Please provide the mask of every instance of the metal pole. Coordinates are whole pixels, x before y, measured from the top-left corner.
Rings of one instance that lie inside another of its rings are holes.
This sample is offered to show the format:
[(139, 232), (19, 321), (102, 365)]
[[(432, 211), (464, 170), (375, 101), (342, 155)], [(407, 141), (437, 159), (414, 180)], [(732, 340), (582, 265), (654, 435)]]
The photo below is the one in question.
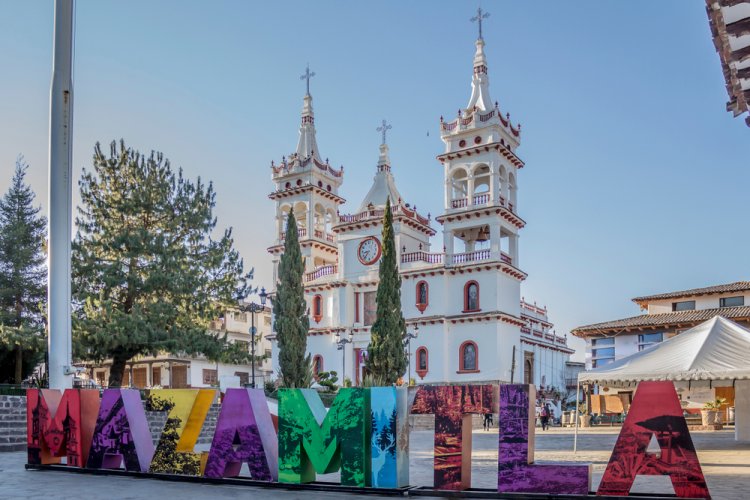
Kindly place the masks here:
[(48, 203), (49, 219), (48, 302), (49, 333), (48, 337), (49, 387), (55, 389), (72, 388), (71, 351), (71, 257), (72, 208), (72, 151), (73, 97), (72, 77), (74, 0), (55, 0), (53, 68), (50, 97), (49, 187)]
[(251, 358), (252, 380), (252, 388), (256, 388), (255, 369), (255, 336), (256, 332), (255, 323), (255, 308), (253, 308), (251, 312)]
[(408, 346), (408, 375), (407, 386), (410, 386), (411, 378), (411, 347), (410, 343), (411, 339), (410, 338), (407, 344)]
[(581, 392), (581, 380), (576, 381), (576, 409), (574, 414), (575, 418), (575, 426), (576, 430), (573, 433), (573, 453), (576, 453), (578, 450), (578, 419), (579, 421), (578, 414), (578, 396)]
[(347, 343), (343, 343), (342, 346), (342, 384), (345, 379), (345, 361), (346, 355), (345, 357), (346, 351), (346, 347)]

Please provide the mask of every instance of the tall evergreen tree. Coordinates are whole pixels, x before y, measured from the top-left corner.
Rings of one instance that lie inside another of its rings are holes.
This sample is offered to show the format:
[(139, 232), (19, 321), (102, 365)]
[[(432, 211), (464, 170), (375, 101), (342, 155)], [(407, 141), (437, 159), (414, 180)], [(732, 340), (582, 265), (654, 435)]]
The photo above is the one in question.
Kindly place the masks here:
[(20, 383), (42, 358), (45, 344), (44, 323), (44, 313), (46, 301), (46, 258), (43, 250), (45, 238), (46, 218), (40, 214), (41, 208), (32, 206), (36, 195), (25, 181), (25, 176), (28, 166), (20, 155), (16, 161), (14, 175), (9, 190), (0, 201), (0, 381)]
[(297, 225), (293, 211), (289, 213), (285, 237), (284, 251), (279, 264), (279, 280), (276, 290), (276, 297), (273, 303), (275, 322), (275, 328), (279, 349), (279, 359), (280, 377), (284, 387), (295, 388), (309, 387), (311, 383), (310, 355), (306, 353), (309, 318), (306, 312), (303, 283), (304, 261), (302, 257), (298, 238)]
[(382, 233), (382, 255), (379, 267), (379, 281), (376, 298), (377, 305), (376, 320), (371, 329), (371, 337), (366, 364), (367, 369), (378, 383), (388, 385), (395, 383), (405, 372), (407, 364), (403, 341), (406, 329), (401, 307), (400, 290), (401, 284), (396, 255), (390, 199), (387, 198)]
[(93, 360), (112, 359), (109, 387), (121, 386), (126, 362), (136, 355), (152, 355), (162, 352), (177, 354), (203, 354), (217, 360), (229, 349), (225, 336), (208, 333), (209, 321), (247, 295), (249, 275), (243, 275), (243, 263), (233, 245), (231, 229), (225, 230), (217, 240), (212, 237), (217, 221), (213, 214), (215, 195), (212, 185), (184, 179), (181, 168), (176, 174), (161, 153), (153, 152), (147, 156), (129, 148), (121, 141), (119, 147), (113, 142), (107, 157), (96, 144), (93, 160), (93, 171), (84, 170), (80, 182), (81, 200), (76, 221), (78, 232), (73, 244), (74, 347), (79, 357)]

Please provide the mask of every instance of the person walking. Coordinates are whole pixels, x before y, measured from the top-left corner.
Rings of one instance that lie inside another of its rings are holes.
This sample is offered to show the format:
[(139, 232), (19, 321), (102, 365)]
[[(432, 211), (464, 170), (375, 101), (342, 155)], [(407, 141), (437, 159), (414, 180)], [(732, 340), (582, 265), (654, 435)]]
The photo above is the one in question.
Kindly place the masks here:
[(543, 404), (540, 416), (543, 431), (546, 431), (548, 426), (549, 426), (549, 413), (548, 404)]
[(490, 413), (486, 413), (484, 414), (483, 427), (486, 432), (490, 429), (492, 422), (492, 414)]

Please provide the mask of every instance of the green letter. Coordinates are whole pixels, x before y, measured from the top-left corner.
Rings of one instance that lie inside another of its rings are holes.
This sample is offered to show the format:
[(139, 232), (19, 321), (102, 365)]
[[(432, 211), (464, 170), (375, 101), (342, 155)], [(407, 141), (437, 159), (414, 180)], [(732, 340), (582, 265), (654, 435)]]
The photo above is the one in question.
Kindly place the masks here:
[(370, 396), (368, 388), (341, 388), (327, 413), (317, 391), (310, 389), (279, 389), (278, 429), (279, 481), (287, 483), (305, 483), (314, 481), (317, 473), (322, 474), (334, 472), (341, 468), (341, 485), (364, 487), (369, 485), (370, 473), (370, 450), (369, 446), (370, 432)]

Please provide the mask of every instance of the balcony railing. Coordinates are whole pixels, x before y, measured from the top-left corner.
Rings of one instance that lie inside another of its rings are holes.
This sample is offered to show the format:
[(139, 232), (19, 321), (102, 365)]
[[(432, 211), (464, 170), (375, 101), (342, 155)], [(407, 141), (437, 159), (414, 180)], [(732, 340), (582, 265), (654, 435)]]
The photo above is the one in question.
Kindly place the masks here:
[[(493, 258), (492, 253), (490, 249), (483, 249), (471, 252), (457, 253), (449, 256), (448, 261), (454, 264), (459, 264), (472, 262), (489, 260)], [(512, 264), (512, 257), (504, 252), (500, 252), (500, 260), (509, 264)]]
[(313, 271), (305, 274), (304, 281), (307, 282), (316, 280), (324, 276), (336, 274), (337, 272), (337, 264), (330, 264), (319, 267)]
[(491, 258), (491, 252), (488, 248), (483, 250), (479, 250), (477, 251), (453, 254), (451, 260), (453, 264), (458, 264), (462, 263), (480, 261), (487, 260)]
[(431, 253), (420, 251), (415, 252), (405, 253), (401, 254), (401, 263), (422, 262), (433, 264), (438, 264), (442, 263), (444, 258), (444, 254), (440, 253)]
[[(298, 237), (306, 237), (307, 233), (307, 229), (305, 228), (298, 228)], [(286, 232), (285, 231), (280, 234), (280, 241), (284, 241), (286, 236)]]
[(462, 198), (458, 199), (452, 200), (451, 204), (452, 208), (462, 208), (467, 206), (468, 202), (467, 198)]
[(334, 243), (334, 235), (321, 230), (315, 229), (314, 232), (314, 237), (328, 242), (330, 243)]
[(481, 205), (489, 203), (490, 199), (489, 193), (484, 193), (482, 194), (478, 194), (473, 196), (473, 204), (476, 205)]

